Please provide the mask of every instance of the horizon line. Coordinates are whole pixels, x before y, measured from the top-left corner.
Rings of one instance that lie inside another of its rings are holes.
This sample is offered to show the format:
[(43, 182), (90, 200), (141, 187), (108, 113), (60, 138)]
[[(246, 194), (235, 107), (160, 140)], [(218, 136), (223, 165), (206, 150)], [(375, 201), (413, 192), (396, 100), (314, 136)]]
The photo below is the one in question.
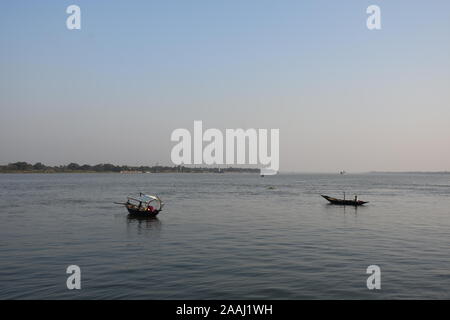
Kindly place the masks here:
[[(47, 165), (40, 161), (33, 163), (25, 161), (18, 161), (14, 162), (10, 162), (5, 164), (0, 164), (0, 167), (6, 167), (10, 165), (21, 163), (31, 165), (40, 164), (47, 167), (61, 167), (68, 166), (71, 164), (75, 164), (80, 166), (85, 166), (112, 165), (116, 167), (127, 167), (131, 168), (148, 167), (150, 168), (155, 167), (171, 167), (175, 168), (178, 167), (212, 169), (216, 168), (221, 169), (231, 168), (236, 169), (259, 169), (261, 168), (245, 165), (240, 167), (232, 165), (219, 164), (213, 165), (197, 165), (193, 164), (185, 165), (163, 164), (143, 165), (134, 165), (122, 164), (118, 165), (106, 162), (102, 162), (95, 164), (86, 164), (88, 163), (79, 164), (75, 162), (70, 162), (66, 164)], [(408, 170), (404, 171), (388, 170), (371, 170), (367, 171), (359, 171), (349, 172), (345, 171), (343, 175), (360, 174), (437, 174), (450, 173), (450, 170)], [(340, 171), (319, 171), (283, 170), (279, 170), (277, 174), (340, 174)]]

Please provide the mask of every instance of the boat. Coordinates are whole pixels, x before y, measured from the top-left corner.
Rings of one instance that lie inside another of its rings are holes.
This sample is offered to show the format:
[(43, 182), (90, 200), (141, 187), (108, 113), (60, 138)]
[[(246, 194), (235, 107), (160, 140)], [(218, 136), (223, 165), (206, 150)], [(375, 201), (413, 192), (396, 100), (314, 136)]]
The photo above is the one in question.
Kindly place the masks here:
[(273, 169), (267, 168), (260, 168), (260, 177), (270, 176), (278, 174), (278, 171)]
[(117, 204), (124, 205), (129, 213), (129, 217), (130, 216), (156, 217), (162, 209), (165, 203), (157, 196), (140, 193), (136, 196), (127, 196), (127, 202), (122, 203), (114, 202)]
[[(359, 206), (363, 205), (369, 202), (366, 201), (356, 200), (354, 200), (339, 199), (331, 197), (324, 195), (320, 195), (327, 200), (332, 204), (336, 205), (340, 205)], [(344, 197), (345, 199), (345, 196)]]

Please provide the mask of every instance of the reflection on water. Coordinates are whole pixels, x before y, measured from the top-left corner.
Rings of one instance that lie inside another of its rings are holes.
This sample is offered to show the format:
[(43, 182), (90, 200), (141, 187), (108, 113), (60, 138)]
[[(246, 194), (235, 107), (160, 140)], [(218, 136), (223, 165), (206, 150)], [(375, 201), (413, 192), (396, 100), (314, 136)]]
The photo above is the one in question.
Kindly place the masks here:
[(135, 227), (137, 230), (139, 235), (140, 234), (144, 231), (150, 230), (153, 231), (158, 232), (161, 230), (162, 224), (160, 220), (156, 217), (150, 217), (138, 216), (128, 215), (126, 221), (127, 219), (127, 227), (130, 228)]
[(351, 213), (356, 215), (358, 212), (358, 210), (364, 210), (365, 208), (364, 206), (360, 206), (342, 205), (337, 205), (329, 203), (325, 205), (328, 210), (332, 210), (332, 212), (341, 212), (345, 214), (347, 213)]

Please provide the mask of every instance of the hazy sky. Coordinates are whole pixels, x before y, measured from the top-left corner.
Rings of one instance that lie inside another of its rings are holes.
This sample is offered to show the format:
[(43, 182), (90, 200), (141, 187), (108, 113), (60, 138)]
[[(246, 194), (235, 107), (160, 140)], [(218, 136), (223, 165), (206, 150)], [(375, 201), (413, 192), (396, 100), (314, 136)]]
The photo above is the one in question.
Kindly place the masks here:
[[(438, 170), (450, 170), (450, 1), (397, 0), (287, 1), (252, 0), (106, 1), (1, 1), (0, 8), (0, 165), (15, 161), (42, 162), (49, 164), (79, 163), (150, 164), (170, 164), (171, 132), (177, 128), (193, 129), (193, 120), (203, 120), (204, 128), (280, 128), (280, 171), (303, 171)], [(70, 31), (66, 27), (66, 7), (72, 4), (80, 5), (82, 13), (82, 29)], [(370, 32), (366, 26), (366, 8), (373, 4), (381, 6), (382, 30)]]

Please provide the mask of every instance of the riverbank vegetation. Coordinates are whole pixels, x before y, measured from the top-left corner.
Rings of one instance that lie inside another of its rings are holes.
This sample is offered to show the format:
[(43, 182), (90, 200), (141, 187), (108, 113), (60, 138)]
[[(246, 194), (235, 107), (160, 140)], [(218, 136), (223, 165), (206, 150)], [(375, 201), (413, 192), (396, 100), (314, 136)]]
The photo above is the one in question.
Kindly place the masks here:
[(151, 166), (129, 166), (125, 165), (121, 166), (106, 163), (94, 165), (72, 163), (65, 165), (53, 166), (49, 166), (39, 162), (32, 164), (25, 162), (17, 162), (4, 165), (0, 165), (0, 173), (115, 173), (196, 173), (241, 173), (245, 172), (250, 173), (259, 173), (259, 169), (255, 168), (238, 168), (230, 167), (226, 168), (210, 167), (196, 167), (174, 166), (163, 166), (159, 165)]

